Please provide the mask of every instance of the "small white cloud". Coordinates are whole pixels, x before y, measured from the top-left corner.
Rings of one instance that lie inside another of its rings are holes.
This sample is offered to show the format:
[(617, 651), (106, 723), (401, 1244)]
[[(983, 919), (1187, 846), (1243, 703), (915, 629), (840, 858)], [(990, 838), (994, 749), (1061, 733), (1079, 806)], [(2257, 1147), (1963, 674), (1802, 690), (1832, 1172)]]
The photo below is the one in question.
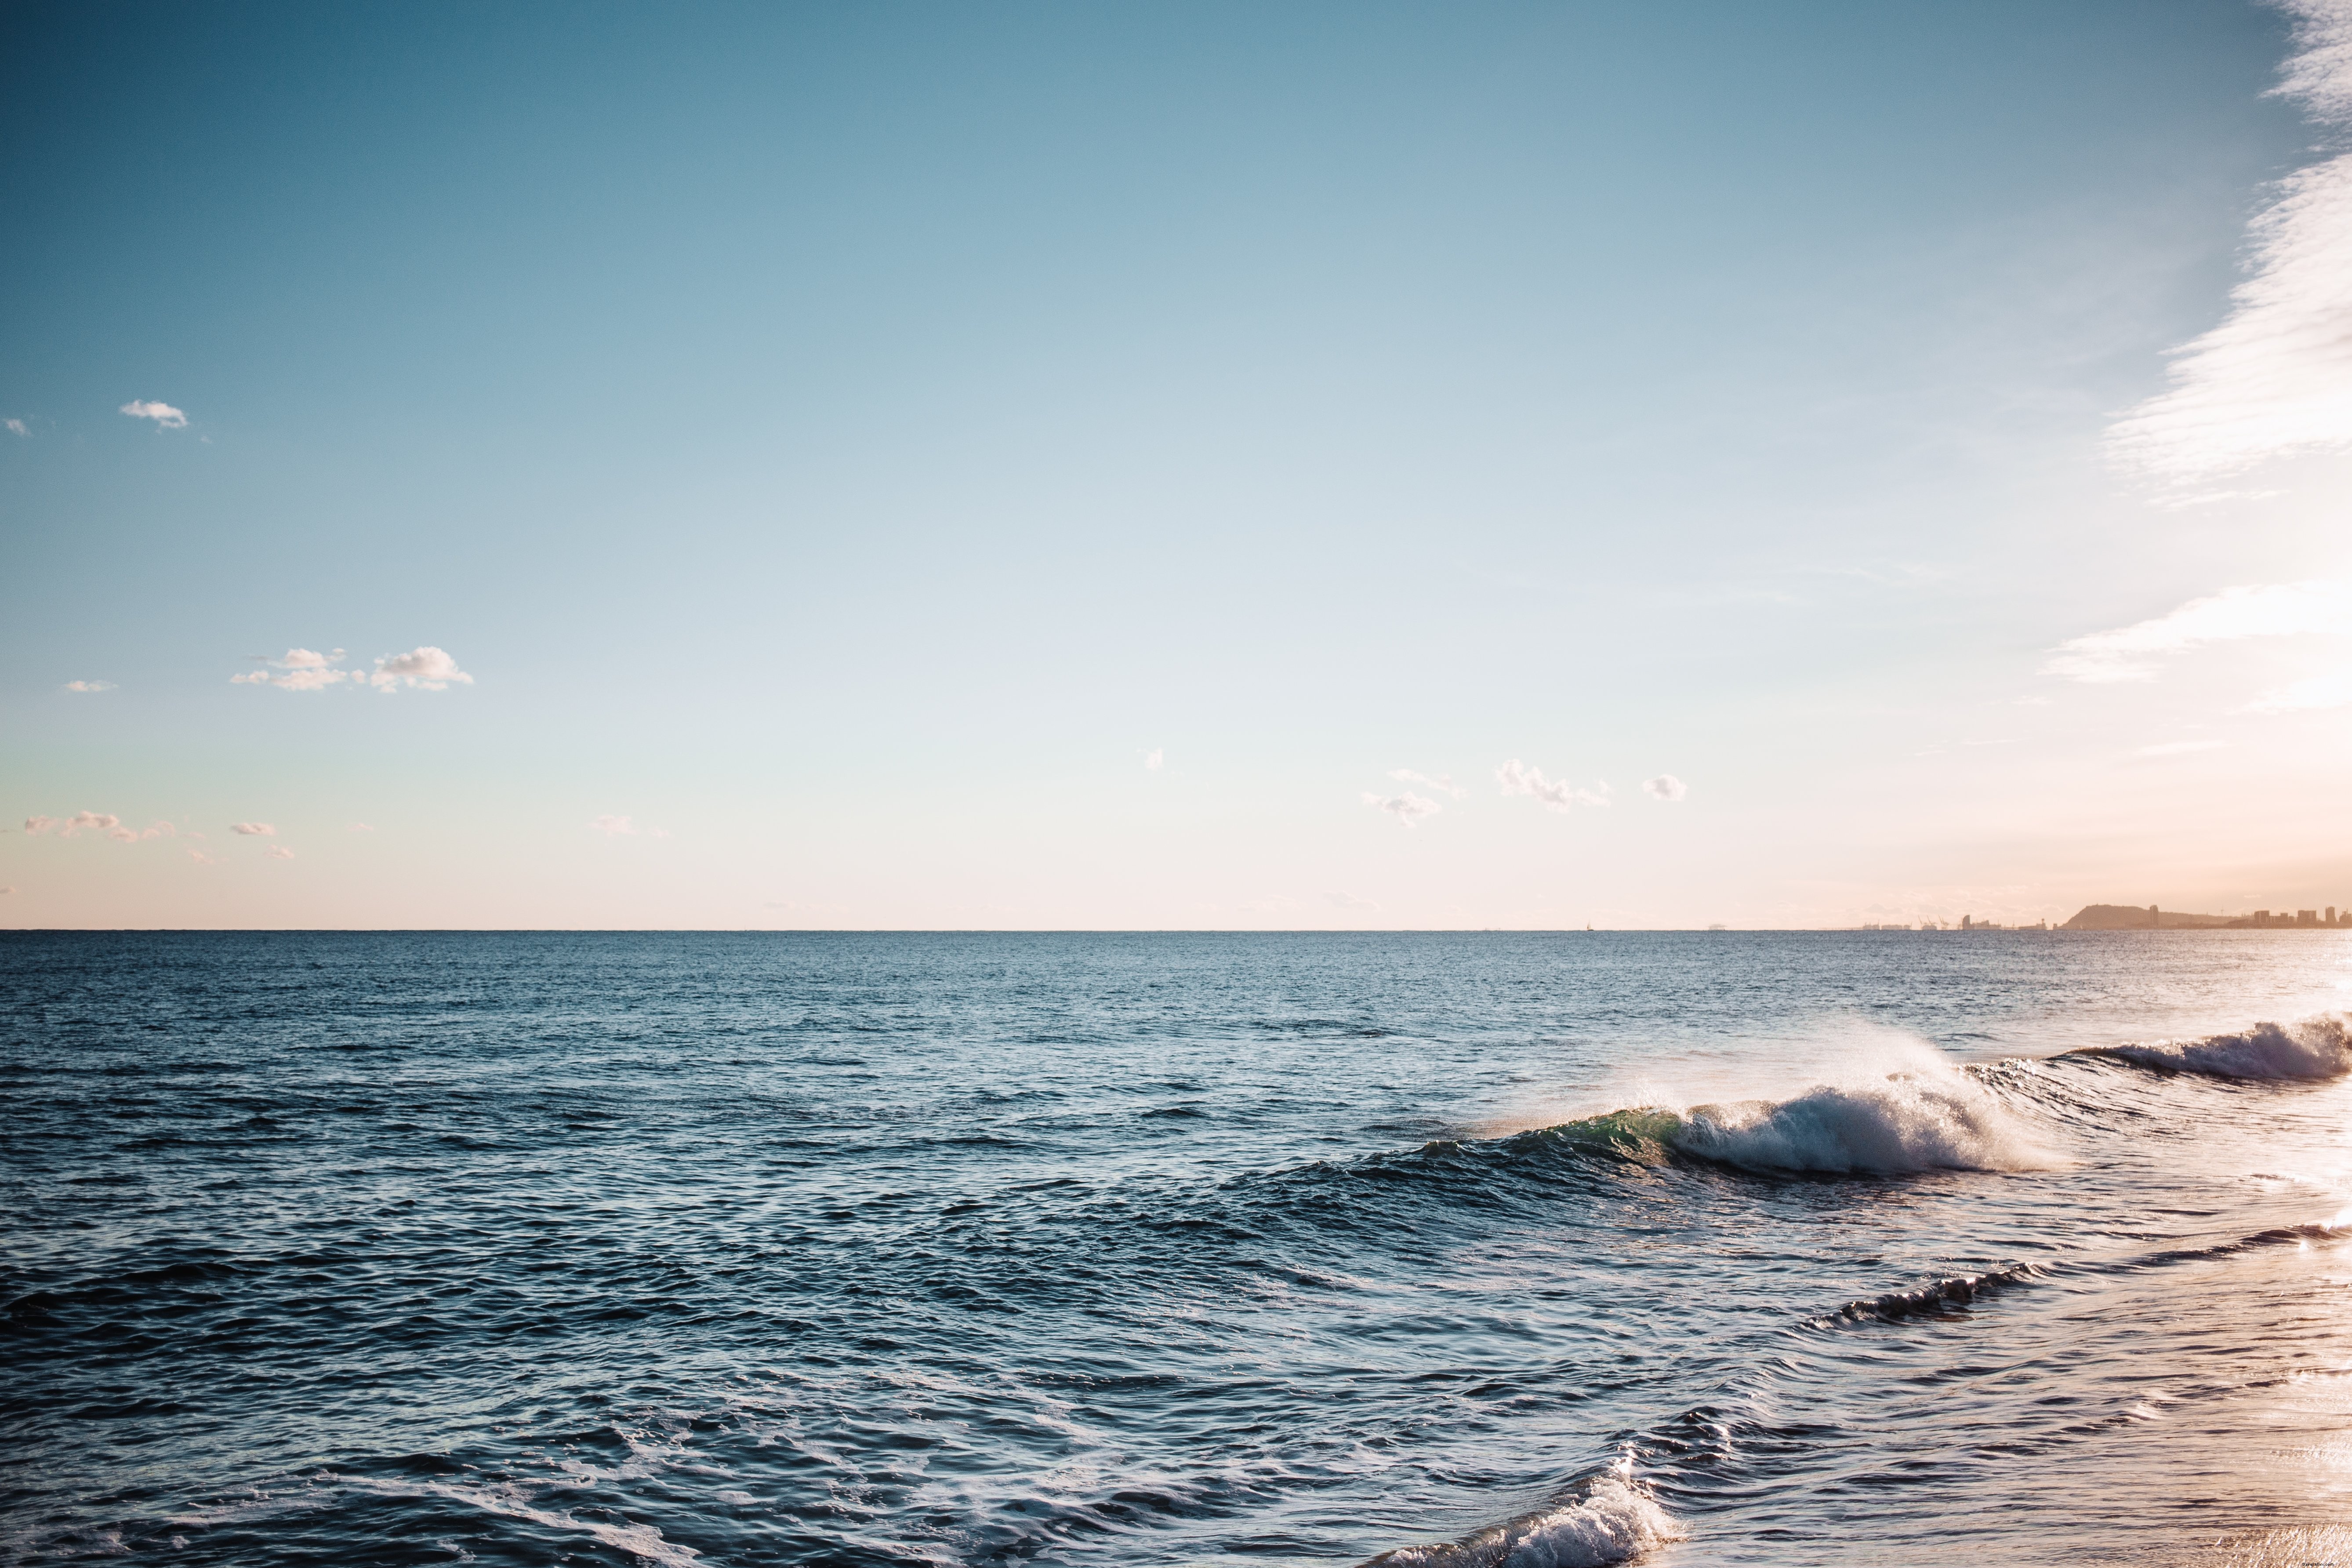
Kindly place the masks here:
[(2058, 646), (2044, 672), (2084, 682), (2107, 683), (2153, 679), (2162, 656), (2216, 642), (2308, 634), (2352, 635), (2352, 584), (2315, 579), (2297, 584), (2234, 586), (2182, 605), (2165, 615), (2122, 627), (2076, 637)]
[(2352, 671), (2339, 671), (2299, 680), (2264, 694), (2249, 706), (2253, 712), (2273, 713), (2329, 709), (2352, 703)]
[(2137, 748), (2133, 754), (2145, 757), (2154, 757), (2184, 754), (2220, 749), (2227, 743), (2220, 740), (2187, 740), (2152, 744)]
[(46, 816), (35, 816), (26, 818), (22, 827), (28, 836), (42, 835), (59, 826), (59, 819)]
[(231, 825), (231, 831), (241, 836), (274, 836), (276, 832), (274, 826), (267, 823), (252, 822), (241, 822)]
[(270, 858), (288, 859), (295, 858), (295, 852), (284, 846), (273, 846), (268, 847), (266, 853)]
[(1444, 809), (1437, 802), (1407, 791), (1396, 796), (1385, 797), (1371, 792), (1365, 792), (1361, 797), (1364, 804), (1391, 816), (1402, 826), (1409, 828), (1416, 826), (1419, 820), (1439, 813)]
[(26, 424), (22, 419), (11, 417), (0, 422), (11, 433), (20, 437), (25, 437), (30, 435)]
[(1678, 802), (1685, 798), (1688, 793), (1686, 784), (1671, 774), (1662, 774), (1644, 781), (1641, 787), (1644, 793), (1661, 801)]
[(186, 426), (187, 419), (184, 412), (163, 402), (134, 400), (121, 406), (119, 412), (129, 416), (153, 420), (159, 428), (181, 428)]
[(1549, 810), (1566, 812), (1574, 805), (1610, 806), (1609, 785), (1600, 783), (1595, 790), (1576, 789), (1564, 781), (1549, 781), (1539, 769), (1529, 767), (1514, 758), (1502, 763), (1496, 773), (1502, 795), (1523, 795), (1538, 799)]
[(106, 680), (78, 680), (68, 681), (63, 689), (67, 691), (79, 693), (96, 693), (117, 689), (117, 683)]
[(375, 670), (365, 678), (370, 685), (387, 692), (404, 685), (435, 690), (446, 689), (449, 684), (472, 684), (475, 678), (460, 669), (452, 656), (437, 647), (421, 646), (409, 652), (377, 659)]
[(1342, 891), (1334, 890), (1327, 893), (1327, 900), (1332, 906), (1342, 909), (1370, 911), (1377, 911), (1382, 907), (1376, 902)]
[(355, 822), (348, 826), (346, 831), (357, 833), (367, 833), (375, 831), (373, 826), (362, 822)]
[(655, 827), (650, 830), (650, 836), (656, 839), (668, 839), (671, 836), (670, 831), (664, 827)]
[(188, 852), (193, 861), (199, 865), (209, 866), (222, 864), (220, 860), (199, 850), (191, 849)]
[(1420, 784), (1441, 791), (1457, 800), (1464, 798), (1469, 794), (1466, 789), (1457, 784), (1447, 775), (1431, 777), (1409, 769), (1400, 769), (1391, 771), (1389, 776), (1401, 782)]
[(1160, 770), (1164, 764), (1164, 750), (1160, 748), (1154, 748), (1143, 753), (1143, 766), (1149, 770)]
[(630, 816), (624, 815), (604, 815), (596, 817), (589, 825), (593, 829), (603, 832), (608, 836), (634, 836), (638, 832)]

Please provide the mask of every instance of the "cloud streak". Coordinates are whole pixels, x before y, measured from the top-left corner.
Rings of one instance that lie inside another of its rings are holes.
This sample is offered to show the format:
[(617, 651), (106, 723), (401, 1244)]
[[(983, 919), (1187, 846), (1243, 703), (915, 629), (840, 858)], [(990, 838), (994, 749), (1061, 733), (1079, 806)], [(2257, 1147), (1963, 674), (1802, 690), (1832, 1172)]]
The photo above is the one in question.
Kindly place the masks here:
[[(2352, 449), (2352, 153), (2340, 153), (2281, 181), (2276, 200), (2250, 224), (2247, 277), (2231, 293), (2231, 310), (2221, 324), (2176, 351), (2168, 389), (2116, 421), (2107, 436), (2110, 453), (2120, 462), (2174, 487), (2221, 479), (2277, 457), (2301, 452)], [(2312, 120), (2340, 132), (2352, 126), (2352, 0), (2280, 0), (2295, 20), (2298, 52), (2287, 62), (2277, 94), (2299, 100)]]
[(162, 820), (142, 830), (127, 826), (118, 816), (84, 810), (66, 818), (39, 815), (25, 818), (22, 828), (29, 837), (54, 832), (61, 838), (76, 837), (85, 831), (100, 834), (117, 842), (132, 843), (176, 835), (173, 824)]
[(2263, 694), (2249, 706), (2251, 711), (2271, 714), (2330, 709), (2352, 704), (2352, 670), (2340, 670), (2299, 680)]
[(135, 399), (120, 406), (119, 413), (133, 417), (152, 420), (159, 429), (184, 427), (189, 421), (183, 411), (161, 401), (143, 401)]
[(1605, 807), (1612, 805), (1606, 782), (1598, 784), (1596, 791), (1574, 787), (1566, 782), (1549, 780), (1539, 769), (1528, 766), (1513, 758), (1498, 766), (1496, 775), (1503, 795), (1529, 795), (1552, 811), (1566, 812), (1577, 805)]
[(1680, 802), (1686, 797), (1688, 791), (1685, 784), (1673, 774), (1661, 774), (1644, 781), (1641, 787), (1645, 794), (1658, 800), (1668, 802)]
[(242, 836), (273, 836), (277, 833), (274, 826), (268, 823), (252, 822), (241, 822), (231, 825), (231, 832)]
[(78, 679), (65, 683), (64, 689), (69, 692), (81, 693), (97, 693), (117, 689), (117, 683), (106, 680), (81, 680)]
[(441, 690), (453, 684), (472, 685), (475, 678), (459, 668), (453, 657), (439, 647), (425, 644), (406, 653), (376, 658), (373, 670), (348, 670), (336, 668), (348, 657), (342, 648), (324, 652), (292, 647), (278, 659), (257, 655), (264, 668), (230, 676), (232, 684), (267, 685), (284, 690), (314, 691), (342, 684), (371, 688), (388, 694), (404, 687)]
[(2294, 584), (2234, 586), (2182, 605), (2165, 615), (2128, 626), (2076, 637), (2056, 647), (2043, 671), (2089, 684), (2151, 679), (2160, 668), (2163, 657), (2213, 643), (2255, 637), (2313, 634), (2352, 635), (2352, 584), (2322, 579)]

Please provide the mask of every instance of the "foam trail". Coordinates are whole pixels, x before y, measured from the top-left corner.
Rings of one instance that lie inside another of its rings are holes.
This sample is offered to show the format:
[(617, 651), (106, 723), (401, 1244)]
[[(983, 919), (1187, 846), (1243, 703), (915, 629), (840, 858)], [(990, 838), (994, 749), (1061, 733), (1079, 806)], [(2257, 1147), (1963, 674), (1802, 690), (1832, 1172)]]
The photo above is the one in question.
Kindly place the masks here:
[(2352, 1017), (2339, 1013), (2319, 1015), (2287, 1026), (2265, 1021), (2243, 1031), (2184, 1041), (2161, 1040), (2151, 1044), (2094, 1047), (2075, 1054), (2113, 1058), (2162, 1072), (2189, 1073), (2233, 1079), (2279, 1081), (2318, 1081), (2338, 1079), (2352, 1071)]
[(1596, 1568), (1630, 1562), (1653, 1548), (1684, 1539), (1686, 1532), (1632, 1479), (1630, 1466), (1621, 1463), (1612, 1472), (1595, 1480), (1579, 1500), (1483, 1531), (1459, 1542), (1400, 1549), (1371, 1560), (1384, 1568)]

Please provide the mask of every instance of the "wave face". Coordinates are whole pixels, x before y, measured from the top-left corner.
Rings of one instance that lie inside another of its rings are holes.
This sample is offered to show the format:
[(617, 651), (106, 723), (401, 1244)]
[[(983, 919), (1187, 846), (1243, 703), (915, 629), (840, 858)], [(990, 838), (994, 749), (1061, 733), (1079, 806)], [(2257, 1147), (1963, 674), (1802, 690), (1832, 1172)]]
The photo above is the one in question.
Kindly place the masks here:
[(705, 1568), (1170, 1568), (1244, 1558), (1466, 1568), (1729, 1561), (1763, 1567), (2158, 1561), (2177, 1543), (2331, 1524), (2351, 1414), (2352, 1316), (2343, 1310), (2352, 1097), (2336, 990), (2352, 946), (2335, 932), (2179, 932), (2158, 943), (2075, 934), (1145, 936), (0, 933), (0, 1075), (11, 1117), (0, 1163), (0, 1411), (15, 1458), (0, 1564), (134, 1556), (194, 1568), (698, 1564)]
[(2147, 1045), (2130, 1044), (2095, 1048), (2082, 1054), (2100, 1056), (2158, 1070), (2253, 1081), (2325, 1081), (2352, 1074), (2352, 1017), (2335, 1012), (2288, 1024), (2262, 1022), (2248, 1029), (2183, 1041), (2164, 1040)]
[(1936, 1171), (2026, 1171), (2063, 1163), (2033, 1127), (1982, 1082), (1919, 1042), (1890, 1042), (1849, 1061), (1832, 1081), (1815, 1084), (1784, 1099), (1753, 1098), (1668, 1110), (1651, 1105), (1565, 1124), (1553, 1130), (1567, 1136), (1622, 1148), (1649, 1145), (1702, 1160), (1759, 1171), (1895, 1175)]

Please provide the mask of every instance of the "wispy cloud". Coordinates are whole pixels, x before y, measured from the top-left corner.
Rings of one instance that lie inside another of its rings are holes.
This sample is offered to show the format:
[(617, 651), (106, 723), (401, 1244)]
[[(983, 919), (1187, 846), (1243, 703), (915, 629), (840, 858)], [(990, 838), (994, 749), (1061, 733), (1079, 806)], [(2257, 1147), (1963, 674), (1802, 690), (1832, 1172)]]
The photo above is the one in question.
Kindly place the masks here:
[(1438, 802), (1407, 791), (1394, 797), (1384, 797), (1373, 792), (1365, 792), (1361, 797), (1364, 804), (1390, 815), (1406, 828), (1414, 827), (1421, 819), (1441, 813), (1443, 807)]
[(257, 822), (238, 822), (231, 825), (231, 832), (242, 836), (275, 836), (277, 830), (272, 824)]
[(2137, 748), (2133, 754), (2145, 757), (2158, 757), (2192, 753), (2223, 748), (2228, 743), (2221, 740), (2208, 739), (2204, 740), (2187, 740), (2156, 743)]
[(1378, 911), (1381, 907), (1379, 903), (1344, 891), (1333, 890), (1326, 894), (1328, 901), (1333, 906), (1339, 909), (1366, 911)]
[(1164, 748), (1154, 748), (1143, 753), (1143, 766), (1148, 770), (1160, 770), (1164, 764)]
[(257, 655), (253, 658), (268, 668), (231, 676), (232, 684), (267, 684), (287, 690), (317, 690), (350, 679), (351, 673), (331, 668), (347, 657), (341, 647), (324, 653), (300, 647), (289, 647), (280, 659)]
[(325, 653), (299, 647), (290, 647), (281, 658), (253, 656), (267, 668), (229, 677), (232, 684), (267, 685), (287, 690), (311, 691), (346, 683), (389, 693), (404, 686), (441, 691), (452, 684), (474, 684), (474, 677), (459, 668), (452, 656), (437, 647), (421, 646), (407, 653), (376, 658), (373, 670), (348, 670), (336, 668), (348, 657), (341, 647)]
[(289, 859), (295, 858), (295, 852), (289, 848), (283, 846), (270, 846), (266, 852), (268, 858)]
[[(2344, 260), (2352, 244), (2352, 153), (2340, 153), (2282, 180), (2275, 201), (2250, 225), (2247, 277), (2232, 292), (2231, 310), (2221, 324), (2178, 350), (2170, 373), (2171, 387), (2120, 418), (2109, 431), (2110, 449), (2121, 461), (2177, 487), (2215, 479), (2284, 454), (2352, 447), (2352, 270)], [(2352, 0), (2279, 0), (2297, 20), (2297, 46), (2276, 92), (2301, 100), (2312, 120), (2339, 131), (2352, 126)]]
[(362, 822), (355, 822), (349, 825), (345, 831), (358, 833), (370, 833), (375, 831), (374, 826)]
[(1552, 811), (1566, 812), (1575, 805), (1610, 806), (1610, 786), (1601, 781), (1593, 791), (1573, 786), (1563, 781), (1549, 780), (1539, 769), (1525, 765), (1516, 758), (1500, 764), (1496, 774), (1502, 795), (1532, 796)]
[(2234, 586), (2185, 604), (2165, 615), (2123, 627), (2087, 635), (2059, 645), (2044, 667), (2045, 672), (2081, 681), (2099, 683), (2149, 679), (2158, 671), (2160, 657), (2215, 642), (2314, 633), (2352, 635), (2352, 584), (2317, 579), (2297, 584)]
[(103, 679), (90, 680), (77, 679), (65, 683), (64, 689), (70, 692), (82, 693), (95, 693), (118, 689), (116, 683)]
[(2352, 671), (2340, 670), (2296, 681), (2265, 693), (2249, 706), (2252, 712), (2274, 713), (2328, 709), (2352, 704)]
[(190, 849), (188, 852), (192, 860), (198, 865), (208, 866), (219, 865), (223, 863), (220, 859), (199, 850)]
[(181, 428), (186, 426), (188, 420), (183, 411), (163, 402), (134, 400), (120, 406), (119, 413), (134, 417), (153, 420), (159, 428)]
[(1668, 802), (1679, 802), (1685, 798), (1688, 793), (1686, 784), (1673, 774), (1661, 774), (1644, 781), (1641, 786), (1643, 792), (1654, 798)]
[(638, 831), (628, 815), (607, 815), (597, 816), (589, 825), (593, 830), (602, 831), (608, 836), (635, 836)]
[(1401, 769), (1391, 771), (1390, 777), (1407, 784), (1418, 784), (1442, 792), (1457, 800), (1464, 798), (1469, 794), (1466, 789), (1457, 784), (1447, 774), (1432, 777), (1409, 769)]
[(118, 842), (131, 843), (174, 836), (176, 830), (171, 823), (160, 821), (144, 829), (131, 828), (115, 814), (102, 814), (83, 810), (67, 817), (36, 816), (26, 818), (22, 826), (28, 836), (39, 836), (54, 831), (62, 838), (77, 837), (84, 831), (97, 833)]
[(29, 436), (28, 428), (23, 419), (11, 417), (0, 422), (11, 433), (20, 437), (26, 437)]

